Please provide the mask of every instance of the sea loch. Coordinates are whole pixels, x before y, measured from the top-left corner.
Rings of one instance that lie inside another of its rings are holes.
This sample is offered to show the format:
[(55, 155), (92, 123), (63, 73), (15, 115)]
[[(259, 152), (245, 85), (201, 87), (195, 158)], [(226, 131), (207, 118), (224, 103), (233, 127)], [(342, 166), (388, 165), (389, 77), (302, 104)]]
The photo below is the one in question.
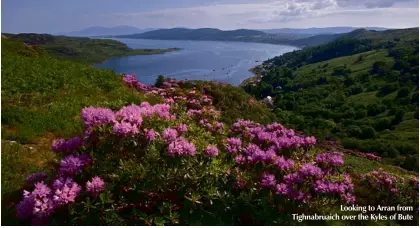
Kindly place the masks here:
[(111, 59), (105, 62), (95, 65), (95, 67), (114, 70), (118, 73), (134, 73), (141, 82), (148, 84), (153, 84), (158, 75), (179, 79), (200, 80), (214, 80), (227, 83), (234, 85), (239, 85), (243, 80), (253, 76), (248, 70), (266, 60), (282, 54), (288, 52), (299, 49), (291, 46), (254, 43), (232, 42), (206, 41), (147, 40), (139, 39), (115, 39), (127, 44), (131, 48), (169, 48), (173, 47), (182, 48), (182, 51), (171, 52), (163, 54), (153, 55), (131, 56)]

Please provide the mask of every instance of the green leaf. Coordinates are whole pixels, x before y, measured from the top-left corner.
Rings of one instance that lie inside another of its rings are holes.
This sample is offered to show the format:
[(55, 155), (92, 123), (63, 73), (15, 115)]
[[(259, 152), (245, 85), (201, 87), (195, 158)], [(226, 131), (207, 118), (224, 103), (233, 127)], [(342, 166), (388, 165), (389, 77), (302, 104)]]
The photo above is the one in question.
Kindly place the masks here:
[(160, 217), (155, 217), (154, 219), (154, 223), (158, 226), (164, 226), (165, 225), (165, 221), (164, 218)]

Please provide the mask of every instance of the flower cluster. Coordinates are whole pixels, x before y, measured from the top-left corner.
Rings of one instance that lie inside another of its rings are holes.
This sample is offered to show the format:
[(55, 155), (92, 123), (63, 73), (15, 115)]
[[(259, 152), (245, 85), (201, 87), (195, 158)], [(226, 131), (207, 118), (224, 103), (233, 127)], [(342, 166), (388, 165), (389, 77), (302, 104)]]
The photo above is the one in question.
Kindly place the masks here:
[(73, 176), (79, 173), (81, 173), (84, 168), (88, 165), (90, 161), (90, 157), (88, 155), (84, 154), (85, 155), (70, 155), (66, 157), (61, 160), (60, 167), (57, 173), (61, 176)]
[(190, 155), (193, 156), (196, 154), (196, 149), (195, 145), (184, 138), (182, 137), (180, 137), (178, 138), (169, 144), (168, 149), (168, 154), (171, 156)]
[(149, 90), (150, 88), (150, 86), (148, 86), (140, 82), (136, 79), (135, 75), (131, 74), (126, 74), (125, 76), (124, 74), (123, 80), (127, 86), (134, 88), (139, 91), (141, 92), (145, 92)]
[(162, 135), (164, 140), (168, 143), (172, 142), (178, 137), (178, 133), (176, 129), (168, 128), (167, 128), (163, 131), (163, 135)]
[(380, 167), (377, 171), (373, 171), (366, 174), (362, 175), (363, 180), (364, 180), (372, 187), (376, 189), (379, 189), (388, 191), (395, 194), (398, 193), (398, 187), (397, 185), (399, 181), (397, 177), (390, 174), (385, 171), (381, 168)]
[(364, 154), (367, 159), (379, 161), (381, 160), (381, 157), (378, 156), (372, 153), (368, 153)]
[(90, 194), (96, 195), (101, 192), (104, 188), (105, 184), (103, 180), (100, 177), (96, 176), (92, 178), (92, 180), (87, 182), (86, 185), (86, 191), (92, 193)]
[(70, 178), (61, 178), (56, 180), (53, 184), (54, 194), (53, 198), (54, 202), (57, 206), (65, 205), (71, 203), (73, 203), (81, 191), (81, 187), (75, 182)]
[(209, 145), (209, 147), (208, 145), (205, 151), (205, 155), (209, 157), (215, 157), (219, 155), (219, 152), (217, 147), (213, 145)]
[(111, 109), (105, 108), (88, 107), (83, 109), (81, 114), (83, 122), (86, 130), (89, 130), (95, 127), (100, 127), (105, 124), (111, 124), (116, 122), (114, 113)]
[[(105, 181), (97, 175), (98, 163), (98, 153), (110, 153), (118, 155), (122, 150), (124, 158), (128, 157), (138, 163), (147, 162), (152, 156), (169, 174), (164, 184), (179, 185), (188, 190), (204, 185), (201, 179), (217, 177), (208, 181), (245, 194), (251, 190), (260, 197), (264, 197), (268, 194), (276, 199), (272, 203), (284, 203), (291, 202), (296, 205), (306, 204), (311, 208), (313, 201), (325, 203), (345, 202), (349, 204), (355, 203), (354, 186), (350, 175), (340, 172), (344, 162), (343, 153), (318, 153), (310, 147), (317, 143), (315, 137), (302, 135), (292, 129), (288, 129), (279, 123), (273, 123), (265, 125), (248, 120), (238, 120), (230, 127), (220, 122), (221, 113), (211, 105), (215, 103), (210, 95), (205, 93), (210, 87), (181, 89), (182, 81), (171, 80), (164, 82), (160, 88), (144, 85), (137, 80), (134, 75), (126, 75), (122, 78), (127, 85), (149, 96), (159, 96), (164, 103), (153, 105), (147, 102), (125, 106), (115, 112), (110, 109), (90, 107), (84, 108), (81, 114), (85, 130), (84, 135), (66, 140), (60, 139), (53, 142), (52, 149), (57, 152), (65, 152), (58, 168), (56, 178), (49, 185), (43, 182), (48, 180), (46, 173), (37, 173), (27, 177), (28, 184), (35, 184), (32, 192), (25, 191), (23, 199), (17, 207), (18, 217), (23, 218), (44, 219), (52, 215), (58, 208), (77, 202), (80, 198), (91, 197), (96, 199), (105, 188)], [(398, 192), (397, 179), (383, 170), (365, 174), (362, 178), (373, 186), (382, 186), (391, 192)], [(118, 180), (110, 185), (122, 189), (121, 196), (134, 187), (125, 182), (121, 184)], [(418, 178), (413, 178), (409, 184), (418, 186)], [(155, 174), (145, 169), (146, 179)], [(110, 159), (115, 157), (100, 155), (100, 159)], [(173, 182), (182, 179), (189, 179), (184, 183)], [(200, 170), (192, 166), (200, 163)], [(189, 166), (185, 170), (180, 164)], [(174, 180), (169, 176), (178, 176)], [(150, 177), (151, 180), (162, 179)], [(160, 189), (159, 182), (155, 186)], [(140, 183), (137, 187), (142, 191)], [(83, 193), (85, 197), (77, 197)], [(121, 197), (117, 194), (111, 197)], [(95, 167), (89, 168), (92, 163)]]
[(26, 183), (29, 184), (34, 184), (38, 182), (46, 180), (48, 178), (47, 174), (43, 172), (39, 172), (39, 173), (30, 174), (26, 179)]
[[(81, 186), (76, 183), (72, 178), (62, 176), (52, 182), (51, 188), (42, 181), (35, 183), (33, 191), (31, 192), (25, 190), (23, 194), (23, 200), (16, 206), (17, 218), (23, 219), (32, 218), (33, 225), (40, 225), (40, 222), (45, 223), (48, 219), (58, 208), (75, 202), (82, 190)], [(86, 182), (86, 191), (97, 194), (104, 189), (104, 183), (102, 179), (98, 177), (94, 177), (91, 182)], [(33, 174), (27, 177), (32, 180), (36, 176), (45, 176), (42, 174)]]
[(51, 148), (53, 151), (58, 153), (59, 152), (68, 153), (73, 152), (80, 148), (83, 144), (83, 140), (79, 137), (74, 137), (67, 140), (63, 139), (54, 140), (52, 144), (52, 148)]
[(200, 126), (201, 125), (209, 131), (215, 133), (219, 133), (223, 131), (224, 124), (220, 122), (216, 121), (215, 121), (211, 123), (205, 118), (203, 118), (203, 119), (199, 121)]

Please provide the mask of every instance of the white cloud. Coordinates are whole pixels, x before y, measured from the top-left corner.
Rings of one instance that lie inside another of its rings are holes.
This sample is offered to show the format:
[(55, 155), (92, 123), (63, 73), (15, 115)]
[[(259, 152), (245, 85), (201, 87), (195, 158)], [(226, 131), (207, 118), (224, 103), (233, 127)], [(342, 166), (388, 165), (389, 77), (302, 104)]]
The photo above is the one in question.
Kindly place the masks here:
[(193, 28), (204, 27), (215, 27), (224, 29), (249, 28), (270, 28), (293, 27), (316, 27), (343, 26), (381, 26), (394, 28), (418, 26), (418, 16), (419, 12), (418, 7), (414, 8), (411, 5), (418, 5), (418, 2), (410, 0), (297, 0), (279, 0), (277, 1), (263, 1), (256, 3), (241, 4), (223, 3), (214, 3), (210, 5), (186, 8), (178, 8), (164, 9), (147, 12), (117, 13), (104, 15), (104, 23), (118, 25), (124, 24), (142, 27), (189, 27)]

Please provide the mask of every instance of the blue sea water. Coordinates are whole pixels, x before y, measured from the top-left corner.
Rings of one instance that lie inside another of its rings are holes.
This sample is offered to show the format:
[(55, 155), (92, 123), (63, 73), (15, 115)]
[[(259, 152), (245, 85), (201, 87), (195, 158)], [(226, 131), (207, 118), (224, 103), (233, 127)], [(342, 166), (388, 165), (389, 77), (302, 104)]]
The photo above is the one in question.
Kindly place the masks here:
[(114, 39), (124, 43), (133, 48), (146, 48), (150, 49), (161, 48), (182, 48), (182, 50), (168, 53), (153, 55), (143, 55), (123, 57), (110, 59), (102, 63), (94, 65), (95, 67), (113, 70), (118, 73), (134, 73), (139, 80), (146, 84), (153, 84), (158, 75), (179, 79), (198, 80), (214, 80), (227, 83), (234, 85), (239, 85), (243, 80), (253, 76), (248, 70), (266, 60), (290, 51), (296, 50), (298, 48), (290, 46), (255, 43), (233, 42), (205, 41), (185, 41), (163, 40), (123, 39)]

